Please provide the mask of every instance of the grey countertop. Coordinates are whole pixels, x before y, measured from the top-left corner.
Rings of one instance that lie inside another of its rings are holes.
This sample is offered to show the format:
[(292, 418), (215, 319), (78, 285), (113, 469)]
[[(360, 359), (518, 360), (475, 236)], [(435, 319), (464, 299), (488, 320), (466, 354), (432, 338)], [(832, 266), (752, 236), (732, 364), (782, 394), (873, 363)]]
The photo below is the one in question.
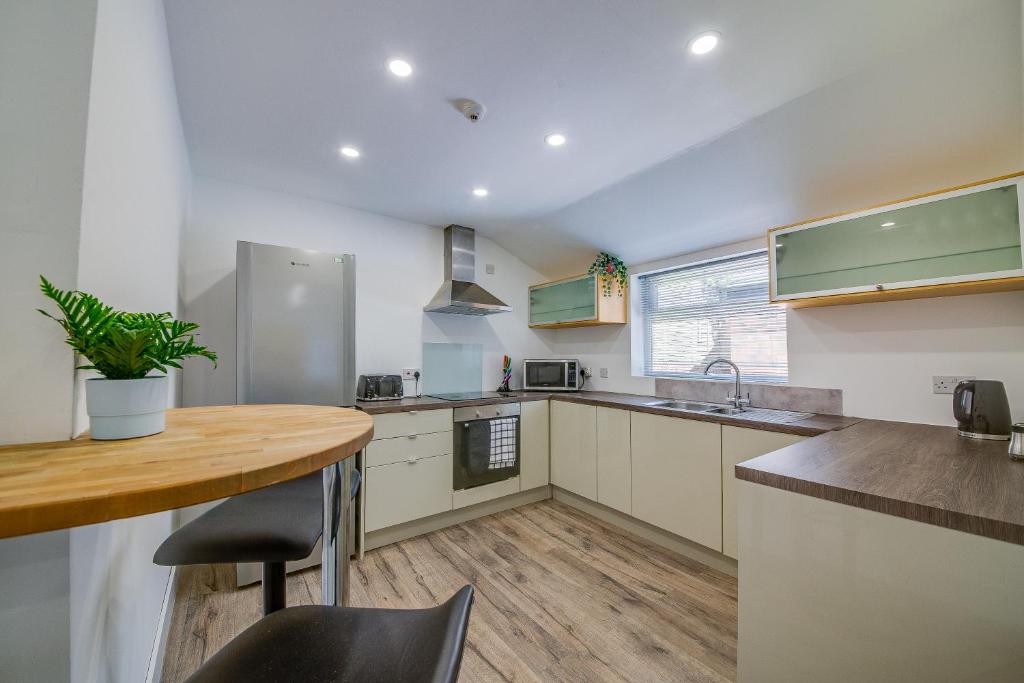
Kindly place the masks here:
[(449, 401), (428, 397), (409, 397), (394, 401), (357, 402), (357, 408), (374, 415), (400, 412), (543, 400), (553, 400), (624, 409), (661, 415), (755, 429), (808, 436), (814, 436), (856, 424), (861, 419), (835, 415), (813, 415), (803, 420), (790, 423), (765, 422), (752, 419), (695, 412), (685, 412), (662, 407), (646, 405), (659, 399), (653, 396), (596, 391), (558, 392), (513, 391), (506, 397), (458, 401)]

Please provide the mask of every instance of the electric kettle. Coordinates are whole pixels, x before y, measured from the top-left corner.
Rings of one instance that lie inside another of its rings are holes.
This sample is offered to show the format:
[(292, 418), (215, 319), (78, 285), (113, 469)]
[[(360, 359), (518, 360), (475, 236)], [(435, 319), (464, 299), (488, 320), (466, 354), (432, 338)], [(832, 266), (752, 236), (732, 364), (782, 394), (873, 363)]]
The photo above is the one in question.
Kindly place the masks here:
[(1006, 392), (1003, 382), (992, 380), (967, 380), (959, 382), (953, 391), (953, 413), (956, 420), (959, 435), (964, 437), (994, 440), (1009, 440), (1011, 432), (1011, 416)]

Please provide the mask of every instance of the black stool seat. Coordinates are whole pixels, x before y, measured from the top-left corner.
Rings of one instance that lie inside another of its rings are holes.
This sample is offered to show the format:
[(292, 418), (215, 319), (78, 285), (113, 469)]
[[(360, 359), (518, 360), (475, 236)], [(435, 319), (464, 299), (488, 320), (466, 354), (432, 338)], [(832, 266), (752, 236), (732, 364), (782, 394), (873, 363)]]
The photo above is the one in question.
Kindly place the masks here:
[(322, 532), (322, 474), (315, 473), (231, 498), (175, 531), (163, 542), (154, 555), (154, 563), (165, 566), (195, 564), (249, 562), (282, 562), (306, 558), (311, 554)]
[(242, 681), (249, 683), (334, 683), (374, 681), (408, 683), (453, 683), (458, 677), (473, 597), (473, 587), (465, 586), (446, 603), (430, 609), (385, 609), (309, 606), (287, 608), (269, 615), (247, 629), (207, 661), (188, 679), (187, 683)]

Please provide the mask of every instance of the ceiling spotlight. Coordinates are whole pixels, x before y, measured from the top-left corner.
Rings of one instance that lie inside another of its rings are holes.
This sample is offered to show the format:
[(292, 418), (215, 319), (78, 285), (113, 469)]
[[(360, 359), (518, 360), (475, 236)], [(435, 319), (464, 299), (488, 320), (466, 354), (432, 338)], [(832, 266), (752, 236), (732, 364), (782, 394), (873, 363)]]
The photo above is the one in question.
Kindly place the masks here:
[(411, 65), (406, 61), (399, 59), (393, 59), (388, 62), (388, 69), (396, 76), (403, 78), (410, 76), (413, 70)]
[(715, 49), (719, 42), (721, 35), (715, 31), (707, 31), (696, 36), (689, 42), (689, 48), (690, 52), (696, 55), (703, 55)]
[(558, 147), (563, 145), (567, 142), (566, 136), (560, 133), (553, 133), (545, 136), (545, 142), (550, 146), (554, 147)]
[(485, 188), (481, 187), (477, 187), (472, 190), (472, 194), (477, 197), (483, 198), (489, 196), (489, 191)]
[(350, 158), (358, 158), (361, 154), (359, 150), (353, 147), (349, 146), (344, 146), (340, 148), (339, 153), (343, 156)]

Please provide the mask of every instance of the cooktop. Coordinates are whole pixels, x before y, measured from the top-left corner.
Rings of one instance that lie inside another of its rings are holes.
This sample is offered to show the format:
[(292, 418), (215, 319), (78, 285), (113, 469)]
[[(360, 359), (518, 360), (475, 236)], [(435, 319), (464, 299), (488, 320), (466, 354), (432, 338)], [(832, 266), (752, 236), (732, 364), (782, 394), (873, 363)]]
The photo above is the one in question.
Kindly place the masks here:
[(466, 392), (450, 393), (428, 394), (427, 396), (433, 398), (450, 401), (461, 401), (512, 397), (516, 394), (498, 392)]

